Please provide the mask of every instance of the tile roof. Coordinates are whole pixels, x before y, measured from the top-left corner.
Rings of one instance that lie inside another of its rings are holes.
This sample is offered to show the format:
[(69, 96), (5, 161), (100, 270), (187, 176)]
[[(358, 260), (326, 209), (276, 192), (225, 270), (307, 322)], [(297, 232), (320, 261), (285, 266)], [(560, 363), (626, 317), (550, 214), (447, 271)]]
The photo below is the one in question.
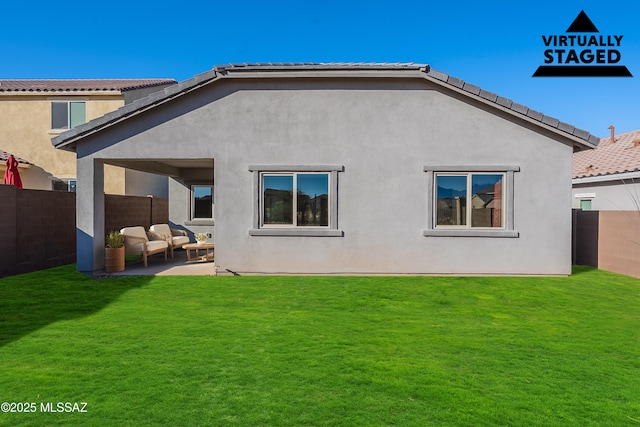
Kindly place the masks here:
[(491, 92), (485, 90), (479, 87), (465, 82), (440, 71), (429, 69), (427, 74), (436, 79), (444, 82), (461, 90), (475, 95), (485, 100), (493, 103), (531, 119), (545, 124), (562, 132), (573, 136), (583, 140), (591, 145), (597, 145), (599, 141), (598, 137), (589, 133), (588, 131), (580, 129), (568, 123), (563, 122), (555, 118), (542, 113)]
[(85, 134), (90, 133), (133, 114), (189, 92), (219, 79), (230, 77), (246, 77), (254, 73), (263, 75), (282, 76), (287, 72), (309, 73), (303, 75), (310, 76), (315, 72), (356, 72), (348, 75), (356, 77), (359, 72), (370, 76), (375, 72), (391, 72), (395, 75), (414, 77), (420, 76), (441, 85), (496, 107), (510, 112), (530, 122), (549, 128), (559, 134), (570, 138), (575, 141), (578, 148), (594, 148), (600, 139), (586, 131), (527, 107), (437, 70), (432, 69), (428, 64), (412, 63), (241, 63), (215, 66), (212, 70), (197, 75), (192, 78), (140, 99), (104, 116), (68, 131), (52, 139), (54, 146), (73, 150), (74, 141)]
[(124, 91), (178, 83), (173, 79), (68, 79), (64, 80), (46, 79), (38, 80), (0, 80), (0, 92), (57, 92), (62, 91), (66, 92), (81, 91), (110, 91), (115, 90)]
[(573, 158), (573, 165), (572, 176), (574, 179), (579, 178), (602, 176), (623, 173), (640, 171), (640, 130), (636, 130), (631, 132), (615, 135), (613, 145), (610, 137), (602, 138), (595, 149), (574, 153)]
[[(0, 151), (0, 161), (2, 166), (4, 166), (6, 161), (9, 157), (12, 154), (1, 150)], [(23, 164), (30, 165), (31, 163), (19, 157), (15, 156), (13, 157), (17, 160), (19, 164)]]

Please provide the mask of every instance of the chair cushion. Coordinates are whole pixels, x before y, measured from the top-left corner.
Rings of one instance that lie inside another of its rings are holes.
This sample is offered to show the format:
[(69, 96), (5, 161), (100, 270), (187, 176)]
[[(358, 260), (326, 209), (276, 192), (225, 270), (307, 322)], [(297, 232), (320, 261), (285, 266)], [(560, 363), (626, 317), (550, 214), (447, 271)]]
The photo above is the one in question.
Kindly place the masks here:
[(168, 243), (166, 241), (160, 240), (155, 240), (153, 241), (149, 241), (147, 244), (147, 252), (152, 252), (154, 251), (163, 249), (168, 247)]
[(140, 226), (135, 226), (133, 227), (126, 227), (121, 229), (120, 232), (125, 236), (129, 236), (139, 238), (143, 238), (146, 240), (148, 240), (146, 232), (144, 228)]
[(172, 245), (175, 247), (180, 247), (185, 244), (189, 243), (189, 241), (190, 241), (188, 236), (173, 236), (172, 239)]
[(172, 235), (170, 228), (168, 224), (155, 224), (150, 227), (150, 230), (156, 233), (156, 234), (170, 236)]
[[(126, 227), (121, 229), (120, 231), (125, 237), (125, 251), (126, 255), (137, 255), (143, 253), (143, 244), (148, 240), (146, 232), (144, 228), (140, 226), (136, 226), (132, 227)], [(135, 240), (131, 239), (127, 239), (126, 237), (135, 237)], [(145, 239), (143, 241), (138, 239)]]

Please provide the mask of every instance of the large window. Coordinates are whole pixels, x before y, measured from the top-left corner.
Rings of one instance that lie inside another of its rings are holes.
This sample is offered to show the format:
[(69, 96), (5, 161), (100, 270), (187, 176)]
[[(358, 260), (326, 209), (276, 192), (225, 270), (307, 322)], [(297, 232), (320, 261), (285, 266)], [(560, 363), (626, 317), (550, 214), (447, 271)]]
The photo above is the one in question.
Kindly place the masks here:
[(209, 185), (193, 185), (191, 195), (191, 213), (192, 211), (191, 219), (195, 220), (200, 219), (213, 219), (213, 187)]
[(453, 174), (437, 173), (435, 177), (436, 187), (436, 227), (450, 227), (463, 228), (467, 227), (490, 228), (504, 228), (504, 199), (502, 193), (504, 174), (478, 174), (474, 173), (460, 174)]
[(520, 171), (518, 166), (425, 166), (424, 170), (428, 173), (428, 208), (427, 229), (422, 233), (426, 236), (441, 236), (518, 237), (518, 233), (514, 230), (513, 209), (514, 172)]
[(253, 166), (249, 168), (254, 174), (254, 183), (256, 187), (254, 226), (249, 235), (294, 236), (341, 236), (342, 232), (337, 229), (337, 180), (338, 172), (342, 170), (342, 166)]
[(86, 103), (83, 101), (53, 101), (51, 104), (52, 119), (51, 126), (52, 129), (71, 129), (81, 124), (86, 123)]
[(262, 177), (263, 206), (262, 221), (263, 226), (294, 226), (329, 227), (329, 173), (282, 173), (278, 174), (264, 173)]

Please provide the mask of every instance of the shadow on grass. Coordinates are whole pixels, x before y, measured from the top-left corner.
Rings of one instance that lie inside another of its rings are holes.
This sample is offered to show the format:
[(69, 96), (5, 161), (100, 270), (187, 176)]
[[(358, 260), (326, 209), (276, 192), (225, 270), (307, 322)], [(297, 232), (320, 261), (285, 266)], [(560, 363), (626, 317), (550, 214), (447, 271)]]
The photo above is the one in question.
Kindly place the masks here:
[(573, 265), (572, 268), (572, 275), (578, 275), (580, 274), (592, 272), (598, 269), (593, 267), (581, 265)]
[(99, 311), (108, 305), (130, 289), (139, 288), (150, 282), (151, 277), (93, 278), (76, 272), (74, 264), (26, 274), (0, 279), (0, 347), (58, 321), (80, 318)]

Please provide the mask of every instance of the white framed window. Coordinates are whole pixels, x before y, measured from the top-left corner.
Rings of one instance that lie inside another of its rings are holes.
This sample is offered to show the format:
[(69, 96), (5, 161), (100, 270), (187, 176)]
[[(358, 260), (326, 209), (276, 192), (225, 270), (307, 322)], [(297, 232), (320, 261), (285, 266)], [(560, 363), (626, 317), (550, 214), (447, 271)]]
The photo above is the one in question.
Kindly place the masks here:
[(342, 236), (342, 232), (337, 229), (337, 186), (338, 172), (342, 170), (342, 166), (266, 166), (250, 166), (249, 170), (254, 173), (255, 196), (254, 201), (254, 227), (248, 233), (253, 236)]
[(212, 185), (191, 185), (191, 220), (213, 219), (214, 211), (214, 194)]
[(573, 196), (577, 199), (579, 199), (579, 205), (581, 210), (588, 211), (592, 210), (592, 202), (596, 195), (595, 193), (577, 193)]
[(51, 129), (71, 129), (79, 125), (86, 123), (86, 101), (51, 101)]
[(506, 165), (493, 166), (464, 165), (460, 166), (425, 166), (424, 170), (428, 175), (428, 208), (427, 229), (422, 233), (426, 236), (467, 237), (519, 237), (518, 232), (514, 230), (513, 206), (514, 172), (519, 172), (519, 167)]

